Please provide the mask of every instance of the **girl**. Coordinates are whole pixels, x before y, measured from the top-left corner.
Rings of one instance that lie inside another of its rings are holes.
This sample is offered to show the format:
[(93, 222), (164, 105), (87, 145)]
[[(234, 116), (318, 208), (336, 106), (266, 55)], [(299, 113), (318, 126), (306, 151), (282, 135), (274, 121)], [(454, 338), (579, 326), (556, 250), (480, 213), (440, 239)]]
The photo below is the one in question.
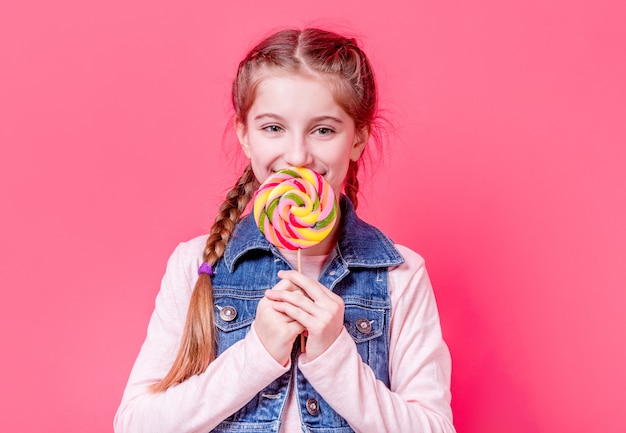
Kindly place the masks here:
[[(144, 343), (135, 363), (115, 419), (115, 432), (400, 432), (453, 432), (449, 387), (450, 356), (441, 334), (436, 304), (422, 258), (405, 247), (393, 244), (384, 234), (356, 217), (358, 164), (371, 134), (377, 108), (377, 96), (371, 64), (354, 40), (318, 29), (280, 31), (258, 44), (241, 63), (232, 89), (236, 132), (243, 150), (250, 162), (224, 202), (209, 234), (179, 245), (170, 258)], [(311, 168), (324, 176), (340, 199), (340, 220), (328, 237), (316, 246), (302, 251), (302, 272), (295, 272), (296, 254), (270, 245), (259, 231), (251, 215), (242, 216), (259, 183), (278, 170), (291, 166)], [(306, 331), (308, 337), (303, 348), (297, 336)]]

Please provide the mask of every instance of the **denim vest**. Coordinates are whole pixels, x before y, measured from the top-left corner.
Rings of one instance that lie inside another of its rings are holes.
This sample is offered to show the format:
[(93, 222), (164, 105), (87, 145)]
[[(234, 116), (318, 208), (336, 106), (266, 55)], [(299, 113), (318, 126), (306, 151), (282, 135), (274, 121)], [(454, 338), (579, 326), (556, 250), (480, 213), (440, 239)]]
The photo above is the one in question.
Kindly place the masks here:
[[(389, 387), (388, 367), (390, 302), (387, 284), (388, 267), (398, 265), (404, 261), (390, 240), (378, 230), (358, 218), (349, 199), (343, 195), (341, 202), (343, 225), (338, 243), (325, 262), (319, 280), (322, 284), (343, 298), (345, 306), (344, 325), (354, 340), (361, 358), (370, 366), (379, 380)], [(291, 269), (290, 265), (259, 231), (252, 217), (248, 215), (239, 222), (228, 244), (223, 259), (216, 265), (213, 284), (218, 334), (217, 355), (246, 336), (254, 319), (257, 306), (265, 291), (278, 283), (277, 271)], [(292, 368), (263, 390), (247, 404), (212, 431), (221, 433), (250, 432), (278, 432), (283, 411), (290, 388), (294, 383), (304, 431), (319, 433), (342, 433), (353, 432), (346, 421), (332, 409), (307, 381), (298, 368), (296, 360), (301, 350), (296, 342), (292, 352)]]

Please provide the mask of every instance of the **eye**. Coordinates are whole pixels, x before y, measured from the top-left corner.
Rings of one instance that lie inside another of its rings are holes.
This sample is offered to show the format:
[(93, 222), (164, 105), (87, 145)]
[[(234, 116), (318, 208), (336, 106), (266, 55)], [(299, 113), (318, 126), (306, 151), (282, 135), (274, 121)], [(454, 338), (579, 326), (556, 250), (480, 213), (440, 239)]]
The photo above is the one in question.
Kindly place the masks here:
[(334, 133), (334, 130), (331, 129), (326, 127), (320, 127), (315, 130), (314, 133), (321, 136), (328, 136)]
[(262, 130), (272, 133), (278, 133), (284, 130), (280, 126), (273, 124), (271, 125), (268, 125), (263, 127)]

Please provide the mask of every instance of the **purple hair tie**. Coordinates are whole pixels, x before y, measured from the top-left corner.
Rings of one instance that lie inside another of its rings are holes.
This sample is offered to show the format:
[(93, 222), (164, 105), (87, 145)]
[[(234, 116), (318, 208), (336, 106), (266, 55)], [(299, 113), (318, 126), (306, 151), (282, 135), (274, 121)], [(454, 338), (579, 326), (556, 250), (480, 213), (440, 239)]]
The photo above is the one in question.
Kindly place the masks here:
[(209, 275), (209, 276), (213, 276), (214, 274), (213, 270), (211, 266), (211, 265), (206, 262), (203, 262), (199, 268), (198, 271), (198, 275), (203, 274), (203, 273)]

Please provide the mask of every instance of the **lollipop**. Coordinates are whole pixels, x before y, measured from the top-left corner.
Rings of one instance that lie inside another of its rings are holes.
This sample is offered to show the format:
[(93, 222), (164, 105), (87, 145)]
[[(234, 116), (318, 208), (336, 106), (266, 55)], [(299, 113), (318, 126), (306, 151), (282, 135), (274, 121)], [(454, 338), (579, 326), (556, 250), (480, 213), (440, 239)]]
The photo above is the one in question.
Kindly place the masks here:
[[(337, 206), (332, 188), (320, 174), (310, 169), (291, 167), (279, 171), (272, 175), (260, 186), (255, 195), (253, 213), (257, 225), (268, 241), (278, 247), (298, 251), (298, 271), (301, 272), (301, 249), (311, 247), (317, 244), (327, 237), (335, 225), (337, 217)], [(300, 345), (303, 354), (306, 350), (305, 338), (307, 334), (306, 330), (301, 334)]]
[(291, 167), (279, 171), (269, 177), (259, 188), (255, 195), (253, 213), (257, 225), (268, 241), (278, 247), (293, 250), (298, 250), (315, 246), (328, 236), (336, 223), (337, 215), (337, 207), (333, 190), (322, 175), (310, 169)]

